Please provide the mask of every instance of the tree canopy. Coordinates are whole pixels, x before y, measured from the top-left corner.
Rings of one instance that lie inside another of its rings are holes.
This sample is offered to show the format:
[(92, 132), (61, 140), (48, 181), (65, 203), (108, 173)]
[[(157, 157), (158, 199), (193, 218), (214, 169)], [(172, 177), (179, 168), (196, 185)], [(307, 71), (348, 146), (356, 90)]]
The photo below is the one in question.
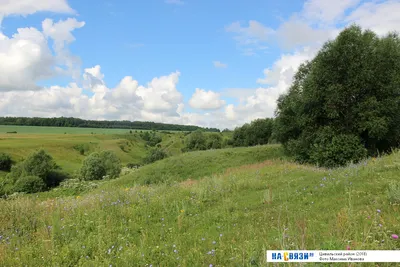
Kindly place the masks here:
[(379, 153), (391, 151), (392, 148), (399, 147), (400, 139), (400, 40), (397, 34), (391, 33), (384, 37), (380, 37), (370, 30), (363, 31), (360, 27), (354, 25), (342, 31), (336, 39), (325, 43), (314, 59), (301, 65), (288, 92), (280, 97), (277, 102), (275, 133), (278, 141), (282, 142), (286, 150), (293, 155), (299, 161), (317, 164), (321, 166), (332, 167), (344, 165), (352, 161), (356, 162), (367, 155), (375, 156)]

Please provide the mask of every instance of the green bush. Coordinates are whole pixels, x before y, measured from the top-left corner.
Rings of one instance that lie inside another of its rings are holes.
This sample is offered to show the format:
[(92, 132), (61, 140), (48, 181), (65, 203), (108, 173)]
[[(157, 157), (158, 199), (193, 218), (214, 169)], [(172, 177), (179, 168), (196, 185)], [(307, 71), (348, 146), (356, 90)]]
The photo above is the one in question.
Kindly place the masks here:
[(113, 151), (108, 150), (100, 152), (100, 156), (104, 165), (106, 171), (106, 175), (111, 179), (116, 178), (120, 175), (121, 169), (122, 168), (120, 159), (119, 159)]
[(26, 176), (18, 179), (15, 184), (13, 190), (14, 192), (33, 193), (41, 192), (45, 190), (46, 189), (46, 185), (42, 178), (41, 178), (37, 176)]
[(151, 150), (149, 155), (145, 158), (145, 163), (149, 164), (159, 160), (161, 160), (167, 157), (167, 155), (162, 149), (156, 148)]
[(119, 159), (113, 151), (103, 151), (99, 153), (98, 152), (94, 152), (84, 159), (82, 167), (80, 171), (80, 175), (81, 179), (86, 180), (101, 180), (104, 176), (108, 176), (110, 178), (114, 178), (118, 177), (121, 171), (121, 163)]
[(37, 151), (36, 151), (29, 155), (23, 163), (22, 165), (23, 167), (23, 172), (24, 176), (37, 176), (41, 178), (41, 179), (45, 181), (49, 173), (57, 167), (51, 155), (48, 154), (45, 150), (41, 149)]
[(80, 172), (81, 179), (86, 180), (101, 180), (106, 174), (106, 169), (103, 163), (103, 161), (99, 153), (97, 152), (93, 152), (95, 153), (92, 153), (84, 159)]
[(291, 153), (300, 162), (316, 163), (325, 167), (342, 166), (366, 156), (375, 156), (381, 153), (390, 153), (392, 149), (400, 146), (400, 79), (400, 65), (397, 61), (400, 57), (400, 39), (397, 34), (389, 34), (383, 37), (378, 36), (371, 31), (362, 31), (361, 27), (351, 26), (340, 33), (336, 39), (326, 43), (314, 59), (301, 65), (296, 74), (289, 90), (285, 95), (280, 96), (277, 102), (276, 118), (274, 124), (274, 138), (283, 144), (287, 152)]
[(220, 149), (222, 146), (222, 138), (221, 134), (216, 133), (212, 133), (207, 136), (206, 144), (206, 148), (209, 149)]
[(11, 158), (8, 154), (2, 153), (0, 153), (0, 170), (5, 171), (9, 171), (11, 168), (12, 162)]
[(185, 151), (205, 150), (207, 149), (206, 138), (202, 131), (201, 130), (197, 130), (187, 135), (185, 139)]

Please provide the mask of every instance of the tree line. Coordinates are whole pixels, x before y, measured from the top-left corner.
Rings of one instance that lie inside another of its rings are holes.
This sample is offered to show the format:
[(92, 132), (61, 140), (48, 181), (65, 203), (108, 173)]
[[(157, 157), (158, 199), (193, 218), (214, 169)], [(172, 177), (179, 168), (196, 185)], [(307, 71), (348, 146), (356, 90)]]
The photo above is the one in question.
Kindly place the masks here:
[(216, 128), (205, 128), (197, 126), (189, 125), (168, 124), (145, 121), (108, 121), (86, 120), (77, 118), (69, 117), (61, 117), (47, 118), (31, 117), (33, 118), (25, 117), (0, 117), (0, 125), (8, 125), (31, 126), (42, 126), (65, 127), (95, 128), (106, 128), (127, 129), (150, 130), (158, 130), (181, 131), (190, 131), (203, 130), (209, 132), (220, 132), (220, 130)]

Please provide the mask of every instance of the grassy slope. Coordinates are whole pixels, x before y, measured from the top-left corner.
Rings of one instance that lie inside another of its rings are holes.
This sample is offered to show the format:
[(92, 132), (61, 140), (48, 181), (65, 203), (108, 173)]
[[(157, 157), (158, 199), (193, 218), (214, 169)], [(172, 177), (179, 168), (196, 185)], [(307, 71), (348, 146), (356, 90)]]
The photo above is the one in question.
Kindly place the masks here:
[[(19, 266), (25, 264), (32, 266), (133, 266), (208, 266), (259, 266), (265, 264), (264, 249), (346, 249), (346, 245), (353, 249), (400, 249), (400, 243), (390, 238), (391, 233), (400, 233), (400, 219), (399, 206), (389, 205), (385, 191), (387, 184), (392, 181), (400, 181), (400, 153), (346, 168), (331, 171), (298, 165), (280, 160), (268, 160), (261, 163), (232, 168), (220, 174), (197, 180), (175, 183), (121, 188), (112, 183), (102, 189), (80, 197), (54, 199), (43, 202), (32, 197), (0, 202), (0, 230), (2, 237), (0, 244), (0, 266)], [(189, 165), (201, 176), (199, 169), (208, 167), (196, 161)], [(120, 178), (130, 184), (132, 176)], [(242, 149), (231, 149), (232, 154)], [(192, 160), (200, 158), (193, 156)]]
[[(124, 165), (128, 163), (141, 164), (144, 157), (149, 153), (145, 146), (145, 142), (140, 138), (138, 133), (129, 134), (128, 130), (110, 129), (97, 129), (54, 127), (43, 127), (17, 126), (15, 129), (10, 126), (0, 126), (0, 152), (8, 153), (12, 156), (13, 160), (18, 162), (35, 150), (43, 148), (51, 154), (59, 165), (66, 171), (70, 173), (80, 168), (83, 158), (92, 152), (108, 149), (114, 151), (121, 160)], [(163, 141), (162, 146), (167, 145), (166, 149), (172, 156), (181, 153), (182, 143), (178, 142), (183, 134), (178, 132), (168, 133), (159, 132), (163, 137)], [(87, 145), (89, 149), (84, 155), (80, 155), (79, 151), (73, 147), (82, 144)], [(5, 134), (5, 130), (16, 130), (18, 134)], [(91, 130), (96, 130), (96, 134), (91, 134)]]
[(268, 159), (276, 159), (284, 156), (282, 149), (278, 144), (272, 146), (261, 146), (249, 148), (222, 149), (218, 150), (199, 151), (182, 154), (178, 156), (169, 158), (141, 168), (136, 172), (121, 179), (116, 180), (114, 183), (118, 185), (125, 185), (130, 186), (136, 184), (146, 184), (173, 181), (182, 181), (188, 179), (196, 179), (221, 172), (228, 168), (252, 163), (261, 162)]

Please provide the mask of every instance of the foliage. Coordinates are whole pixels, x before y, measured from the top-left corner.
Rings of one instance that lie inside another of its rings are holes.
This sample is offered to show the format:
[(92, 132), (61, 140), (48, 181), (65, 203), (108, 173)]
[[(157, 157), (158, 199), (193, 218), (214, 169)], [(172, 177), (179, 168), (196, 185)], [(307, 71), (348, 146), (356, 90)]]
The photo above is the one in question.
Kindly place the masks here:
[(38, 176), (23, 176), (25, 177), (20, 177), (16, 182), (13, 189), (14, 192), (33, 193), (41, 192), (45, 190), (46, 189), (46, 185), (42, 178)]
[(101, 180), (105, 175), (112, 179), (118, 177), (121, 171), (121, 163), (119, 159), (113, 151), (106, 150), (99, 153), (97, 152), (92, 153), (87, 157), (84, 160), (80, 171), (80, 175), (81, 179), (90, 181), (91, 180)]
[(27, 157), (23, 163), (23, 171), (24, 175), (29, 176), (37, 176), (44, 180), (46, 180), (46, 179), (48, 175), (52, 170), (56, 169), (56, 164), (51, 155), (46, 152), (45, 150), (41, 149), (39, 150), (34, 152)]
[(197, 126), (185, 125), (168, 124), (151, 122), (135, 121), (134, 122), (128, 121), (108, 121), (86, 120), (81, 119), (77, 118), (68, 117), (50, 118), (41, 118), (35, 117), (31, 118), (23, 117), (0, 117), (0, 125), (13, 125), (36, 126), (45, 126), (68, 127), (96, 128), (108, 128), (131, 129), (156, 130), (184, 131), (194, 131), (200, 129), (211, 132), (219, 132), (219, 130), (215, 128), (202, 128)]
[(0, 170), (3, 171), (9, 171), (11, 168), (12, 163), (12, 159), (11, 159), (10, 155), (9, 155), (5, 153), (0, 153)]
[(273, 119), (269, 118), (264, 119), (257, 119), (253, 121), (249, 124), (247, 123), (242, 126), (235, 129), (233, 133), (233, 142), (234, 146), (251, 146), (268, 144), (268, 143), (273, 131)]
[(273, 133), (284, 146), (287, 152), (295, 156), (298, 161), (316, 164), (328, 167), (342, 166), (352, 161), (356, 162), (367, 155), (374, 156), (382, 152), (389, 152), (400, 145), (400, 82), (400, 38), (394, 33), (381, 38), (371, 31), (362, 31), (360, 27), (351, 26), (340, 33), (335, 40), (327, 42), (312, 61), (302, 64), (295, 76), (294, 81), (287, 94), (281, 96), (278, 100), (276, 113), (277, 117)]
[(206, 148), (209, 149), (218, 149), (222, 148), (222, 138), (221, 134), (217, 133), (210, 133), (207, 137), (206, 144)]
[(103, 159), (102, 158), (98, 152), (93, 152), (83, 160), (83, 163), (80, 171), (81, 179), (90, 181), (91, 180), (101, 180), (106, 174), (106, 169), (103, 163)]
[(157, 148), (155, 148), (151, 150), (149, 155), (145, 158), (145, 163), (149, 164), (159, 160), (161, 160), (167, 157), (169, 157), (168, 156), (164, 150)]
[(145, 140), (147, 145), (154, 147), (155, 146), (162, 141), (162, 137), (155, 133), (156, 132), (148, 133), (150, 132), (145, 132), (141, 134), (140, 135), (144, 141)]
[(118, 177), (121, 171), (122, 165), (121, 167), (121, 162), (120, 160), (113, 151), (110, 150), (100, 151), (100, 156), (101, 158), (106, 171), (106, 175), (110, 178), (113, 179)]
[(206, 137), (203, 133), (202, 131), (198, 130), (187, 135), (185, 139), (185, 147), (187, 151), (201, 150), (205, 150), (207, 149), (206, 142)]
[(90, 148), (88, 144), (78, 144), (73, 147), (73, 148), (79, 152), (81, 154), (79, 155), (84, 155), (85, 153), (89, 151)]

